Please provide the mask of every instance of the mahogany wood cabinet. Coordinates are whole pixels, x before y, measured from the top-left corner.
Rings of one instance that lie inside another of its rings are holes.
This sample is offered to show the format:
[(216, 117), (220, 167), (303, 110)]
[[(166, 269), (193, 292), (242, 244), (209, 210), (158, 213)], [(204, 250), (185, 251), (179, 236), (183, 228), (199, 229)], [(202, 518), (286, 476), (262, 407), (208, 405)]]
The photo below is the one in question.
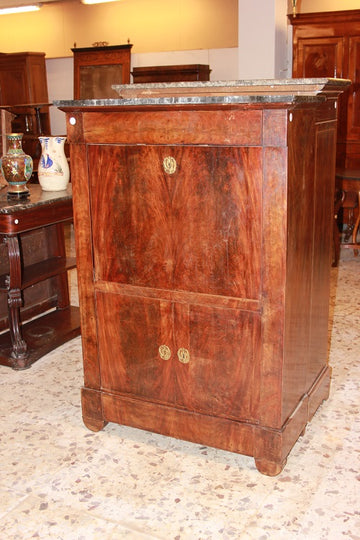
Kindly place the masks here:
[(299, 14), (295, 17), (289, 16), (293, 27), (293, 77), (336, 77), (350, 79), (352, 83), (348, 90), (340, 97), (339, 106), (338, 140), (337, 145), (337, 167), (344, 169), (360, 169), (360, 10), (341, 11)]
[(259, 471), (272, 476), (281, 472), (291, 448), (322, 401), (329, 396), (330, 372), (327, 360), (329, 287), (336, 130), (336, 98), (347, 82), (323, 79), (309, 82), (289, 80), (246, 83), (200, 83), (177, 85), (128, 85), (118, 89), (123, 99), (100, 102), (56, 102), (66, 114), (71, 159), (84, 366), (82, 405), (84, 424), (94, 431), (100, 430), (108, 422), (115, 422), (253, 456)]

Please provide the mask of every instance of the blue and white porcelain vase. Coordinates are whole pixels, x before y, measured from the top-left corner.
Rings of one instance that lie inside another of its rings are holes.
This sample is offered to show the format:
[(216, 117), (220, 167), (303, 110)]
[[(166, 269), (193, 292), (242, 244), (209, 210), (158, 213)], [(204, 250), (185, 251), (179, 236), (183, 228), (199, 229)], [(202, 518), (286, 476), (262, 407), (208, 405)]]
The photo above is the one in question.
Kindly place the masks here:
[(60, 191), (65, 190), (69, 182), (70, 174), (69, 165), (65, 153), (64, 148), (66, 137), (62, 136), (40, 136), (39, 140), (41, 144), (42, 153), (39, 161), (38, 170), (38, 179), (41, 186), (44, 191)]

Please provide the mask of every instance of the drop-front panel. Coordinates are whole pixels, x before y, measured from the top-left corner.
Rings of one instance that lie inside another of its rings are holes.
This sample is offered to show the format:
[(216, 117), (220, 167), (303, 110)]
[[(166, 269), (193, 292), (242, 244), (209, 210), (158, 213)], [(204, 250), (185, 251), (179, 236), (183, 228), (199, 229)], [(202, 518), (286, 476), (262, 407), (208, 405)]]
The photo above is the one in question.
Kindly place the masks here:
[[(328, 397), (330, 376), (327, 360), (328, 313), (336, 132), (336, 98), (345, 82), (322, 80), (316, 92), (303, 81), (293, 81), (291, 88), (278, 82), (260, 89), (229, 86), (227, 98), (216, 85), (163, 85), (137, 90), (149, 95), (101, 102), (58, 102), (59, 107), (66, 111), (70, 145), (84, 363), (83, 420), (90, 429), (100, 430), (108, 420), (253, 456), (259, 470), (267, 475), (279, 474), (286, 461), (286, 457), (320, 403)], [(170, 102), (162, 96), (175, 92)], [(206, 88), (209, 95), (196, 96)]]

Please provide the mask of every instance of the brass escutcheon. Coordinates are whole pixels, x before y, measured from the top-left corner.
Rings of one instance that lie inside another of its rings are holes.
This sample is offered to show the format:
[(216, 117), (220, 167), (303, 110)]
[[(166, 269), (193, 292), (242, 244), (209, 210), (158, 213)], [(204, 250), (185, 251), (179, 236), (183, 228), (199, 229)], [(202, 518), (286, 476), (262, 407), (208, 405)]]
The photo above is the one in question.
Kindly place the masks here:
[(179, 348), (177, 352), (178, 358), (181, 363), (185, 364), (189, 363), (190, 359), (190, 354), (188, 350), (184, 348)]
[(176, 160), (172, 157), (170, 156), (168, 156), (163, 159), (163, 165), (164, 171), (168, 174), (174, 174), (176, 170), (177, 166)]
[(168, 360), (171, 356), (171, 352), (170, 348), (166, 345), (163, 345), (159, 346), (159, 353), (160, 357), (164, 360)]

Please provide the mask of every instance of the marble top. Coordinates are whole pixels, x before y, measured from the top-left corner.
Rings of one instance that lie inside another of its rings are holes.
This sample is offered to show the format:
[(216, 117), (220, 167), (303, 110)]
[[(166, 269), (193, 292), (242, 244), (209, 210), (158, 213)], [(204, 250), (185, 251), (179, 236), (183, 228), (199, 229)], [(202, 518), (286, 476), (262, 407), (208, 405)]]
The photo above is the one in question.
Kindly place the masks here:
[(60, 191), (43, 191), (40, 185), (35, 184), (33, 185), (28, 185), (30, 195), (24, 199), (7, 199), (7, 189), (6, 187), (0, 190), (0, 214), (12, 214), (35, 208), (41, 206), (54, 204), (62, 200), (67, 200), (72, 199), (72, 191), (71, 184), (69, 184), (66, 190)]
[(53, 103), (58, 107), (79, 107), (153, 105), (212, 104), (269, 103), (281, 103), (286, 102), (291, 103), (299, 101), (312, 101), (326, 98), (327, 96), (336, 97), (350, 85), (351, 81), (343, 79), (319, 78), (303, 78), (301, 79), (264, 79), (225, 81), (186, 82), (174, 83), (158, 83), (113, 85), (112, 87), (119, 95), (119, 99), (58, 100)]

